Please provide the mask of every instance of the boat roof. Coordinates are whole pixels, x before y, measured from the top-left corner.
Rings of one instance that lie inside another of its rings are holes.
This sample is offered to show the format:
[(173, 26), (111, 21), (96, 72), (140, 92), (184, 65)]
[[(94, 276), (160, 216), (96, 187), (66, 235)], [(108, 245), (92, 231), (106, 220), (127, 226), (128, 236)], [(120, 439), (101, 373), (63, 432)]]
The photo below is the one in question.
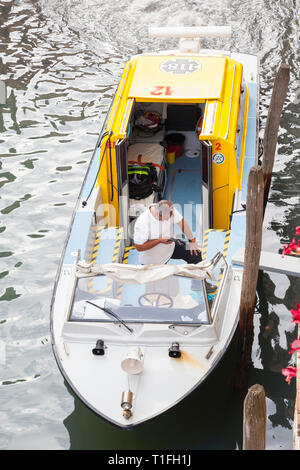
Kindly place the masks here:
[(169, 55), (143, 55), (137, 56), (131, 61), (134, 67), (134, 71), (132, 80), (128, 94), (128, 98), (133, 98), (137, 101), (166, 101), (171, 102), (186, 101), (200, 102), (210, 99), (223, 101), (224, 89), (224, 85), (227, 69), (228, 57), (222, 55), (218, 56), (176, 55), (173, 56)]

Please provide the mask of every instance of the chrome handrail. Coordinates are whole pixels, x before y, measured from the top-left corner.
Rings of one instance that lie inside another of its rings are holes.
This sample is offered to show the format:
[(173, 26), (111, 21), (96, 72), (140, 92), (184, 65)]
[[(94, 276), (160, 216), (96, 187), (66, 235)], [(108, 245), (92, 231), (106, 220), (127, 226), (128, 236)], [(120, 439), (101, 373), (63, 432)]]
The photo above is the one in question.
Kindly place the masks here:
[(228, 265), (227, 261), (222, 252), (217, 252), (211, 260), (213, 267), (215, 267), (222, 258), (224, 262), (225, 266), (225, 270), (223, 274), (221, 284), (220, 284), (216, 298), (211, 309), (210, 308), (208, 301), (207, 293), (205, 283), (203, 280), (203, 288), (205, 295), (205, 299), (209, 320), (209, 324), (213, 324), (213, 317), (215, 317), (211, 314), (215, 313), (218, 298), (219, 298), (222, 286), (223, 285), (225, 276), (228, 270)]
[(225, 257), (224, 256), (222, 252), (217, 252), (211, 260), (212, 263), (214, 267), (215, 267), (218, 262), (222, 257), (225, 263), (227, 267), (228, 265), (228, 264)]

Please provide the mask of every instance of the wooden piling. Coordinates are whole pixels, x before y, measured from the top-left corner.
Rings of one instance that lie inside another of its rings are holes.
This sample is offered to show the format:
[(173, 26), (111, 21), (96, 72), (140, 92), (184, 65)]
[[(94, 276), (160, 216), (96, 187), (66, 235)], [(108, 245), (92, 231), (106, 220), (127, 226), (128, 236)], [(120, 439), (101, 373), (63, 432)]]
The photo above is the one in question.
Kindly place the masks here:
[(256, 384), (250, 388), (244, 401), (243, 431), (243, 450), (265, 450), (266, 440), (266, 401), (264, 388), (260, 385)]
[(272, 95), (269, 107), (267, 119), (264, 133), (263, 146), (263, 153), (262, 166), (264, 177), (264, 213), (268, 198), (273, 168), (276, 149), (278, 132), (283, 105), (286, 97), (289, 82), (290, 70), (289, 64), (281, 64), (275, 79)]
[(246, 239), (245, 246), (244, 267), (241, 293), (240, 312), (238, 334), (238, 359), (237, 372), (235, 384), (237, 389), (243, 389), (247, 388), (249, 371), (251, 366), (251, 354), (254, 334), (253, 329), (253, 319), (255, 303), (257, 282), (258, 276), (262, 234), (263, 210), (264, 184), (262, 168), (259, 166), (253, 166), (249, 172), (247, 192), (246, 209)]

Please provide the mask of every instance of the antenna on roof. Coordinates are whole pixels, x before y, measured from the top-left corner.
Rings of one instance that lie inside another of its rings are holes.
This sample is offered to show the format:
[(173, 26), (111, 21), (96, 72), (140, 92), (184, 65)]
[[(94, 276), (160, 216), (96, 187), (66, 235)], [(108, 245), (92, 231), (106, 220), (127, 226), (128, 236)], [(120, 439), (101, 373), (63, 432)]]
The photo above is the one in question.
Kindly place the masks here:
[(148, 32), (149, 38), (184, 38), (217, 37), (230, 37), (232, 33), (231, 26), (199, 26), (183, 27), (179, 26), (177, 27), (149, 27)]
[(148, 34), (149, 38), (181, 38), (180, 45), (180, 52), (199, 52), (200, 48), (200, 38), (203, 37), (207, 38), (210, 37), (231, 37), (232, 31), (231, 26), (195, 26), (185, 27), (180, 26), (176, 27), (148, 27)]

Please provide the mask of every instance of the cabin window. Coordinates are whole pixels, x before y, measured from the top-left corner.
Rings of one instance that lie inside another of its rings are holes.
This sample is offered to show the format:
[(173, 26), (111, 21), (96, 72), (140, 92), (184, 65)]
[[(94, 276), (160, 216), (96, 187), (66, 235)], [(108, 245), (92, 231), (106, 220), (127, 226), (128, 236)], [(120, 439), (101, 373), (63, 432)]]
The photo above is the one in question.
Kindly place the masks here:
[(127, 170), (127, 144), (126, 140), (125, 140), (118, 142), (118, 143), (116, 147), (117, 151), (118, 165), (120, 179), (119, 183), (119, 187), (123, 187), (127, 182), (128, 177)]
[(167, 112), (166, 131), (173, 131), (175, 128), (177, 132), (183, 131), (195, 131), (196, 129), (197, 123), (201, 115), (201, 109), (196, 105), (173, 105), (169, 104), (167, 108)]
[[(78, 279), (70, 316), (70, 321), (80, 321), (115, 322), (117, 317), (128, 323), (163, 323), (196, 325), (209, 323), (209, 314), (205, 288), (202, 281), (180, 276), (172, 276), (166, 279), (143, 284), (135, 284), (119, 283), (104, 276), (94, 276), (96, 277)], [(104, 311), (101, 307), (110, 310), (115, 316)]]

